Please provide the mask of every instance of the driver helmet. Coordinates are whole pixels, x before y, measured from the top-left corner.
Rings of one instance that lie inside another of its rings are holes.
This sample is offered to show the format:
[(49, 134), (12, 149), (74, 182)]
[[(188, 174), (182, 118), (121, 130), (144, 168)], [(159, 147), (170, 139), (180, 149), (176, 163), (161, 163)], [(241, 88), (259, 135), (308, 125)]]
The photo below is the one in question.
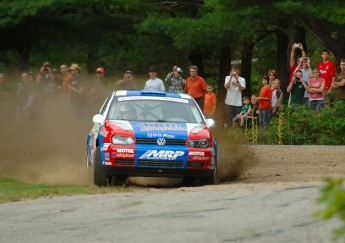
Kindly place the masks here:
[(123, 104), (119, 107), (119, 112), (121, 120), (122, 119), (130, 118), (130, 116), (135, 112), (134, 108), (135, 109), (132, 105), (128, 104)]

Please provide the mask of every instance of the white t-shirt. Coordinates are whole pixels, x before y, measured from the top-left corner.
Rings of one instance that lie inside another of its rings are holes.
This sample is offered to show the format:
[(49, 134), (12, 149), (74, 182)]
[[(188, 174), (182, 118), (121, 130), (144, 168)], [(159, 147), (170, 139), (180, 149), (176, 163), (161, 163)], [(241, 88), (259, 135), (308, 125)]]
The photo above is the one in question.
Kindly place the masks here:
[(144, 90), (152, 90), (165, 91), (165, 87), (163, 81), (161, 79), (157, 78), (153, 79), (150, 79), (146, 81), (145, 85)]
[[(237, 80), (233, 77), (231, 81), (229, 81), (230, 77), (231, 76), (226, 76), (224, 84), (228, 82), (228, 81), (231, 82), (229, 87), (227, 88), (227, 92), (225, 100), (225, 104), (235, 106), (242, 106), (242, 93), (238, 87), (237, 84)], [(239, 82), (241, 86), (245, 89), (246, 87), (246, 83), (244, 78), (239, 76), (238, 79)]]

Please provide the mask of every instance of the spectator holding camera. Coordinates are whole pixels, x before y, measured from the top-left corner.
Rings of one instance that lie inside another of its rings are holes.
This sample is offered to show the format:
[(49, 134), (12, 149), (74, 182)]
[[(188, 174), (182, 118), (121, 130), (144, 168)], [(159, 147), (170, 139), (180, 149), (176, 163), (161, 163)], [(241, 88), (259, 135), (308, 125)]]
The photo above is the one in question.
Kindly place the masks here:
[(225, 102), (226, 113), (225, 114), (225, 121), (224, 127), (226, 128), (232, 124), (232, 121), (235, 116), (241, 112), (242, 104), (242, 92), (246, 87), (246, 83), (244, 78), (239, 76), (240, 71), (238, 67), (237, 66), (233, 66), (229, 74), (229, 76), (226, 76), (224, 86), (227, 91)]
[[(300, 43), (294, 43), (292, 47), (290, 58), (290, 71), (291, 73), (290, 78), (290, 82), (291, 82), (294, 76), (297, 65), (300, 61), (302, 55), (302, 58), (306, 57), (306, 54), (303, 45)], [(297, 51), (301, 52), (301, 55), (296, 55), (296, 52), (299, 52)], [(297, 56), (297, 60), (296, 58)]]
[(291, 93), (290, 94), (289, 106), (294, 105), (303, 105), (304, 103), (304, 94), (308, 87), (307, 83), (304, 82), (302, 78), (303, 78), (303, 74), (301, 70), (297, 70), (295, 73), (295, 75), (290, 83), (287, 88), (287, 92)]
[(323, 93), (325, 85), (325, 81), (324, 79), (320, 77), (320, 71), (316, 68), (315, 68), (312, 73), (313, 73), (313, 78), (311, 78), (308, 82), (309, 88), (307, 85), (306, 90), (310, 93), (309, 100), (309, 108), (313, 110), (317, 110), (318, 111), (324, 108), (325, 104), (324, 103), (324, 98)]
[[(309, 58), (305, 56), (305, 57), (299, 59), (299, 62), (295, 70), (294, 69), (294, 74), (297, 70), (301, 70), (303, 75), (302, 80), (307, 83), (313, 76)], [(309, 92), (306, 90), (304, 94), (304, 103), (307, 108), (309, 105)]]
[(168, 85), (169, 87), (169, 91), (171, 92), (184, 93), (185, 85), (186, 81), (182, 78), (183, 71), (182, 68), (175, 66), (174, 66), (172, 72), (168, 73), (165, 79), (165, 81)]

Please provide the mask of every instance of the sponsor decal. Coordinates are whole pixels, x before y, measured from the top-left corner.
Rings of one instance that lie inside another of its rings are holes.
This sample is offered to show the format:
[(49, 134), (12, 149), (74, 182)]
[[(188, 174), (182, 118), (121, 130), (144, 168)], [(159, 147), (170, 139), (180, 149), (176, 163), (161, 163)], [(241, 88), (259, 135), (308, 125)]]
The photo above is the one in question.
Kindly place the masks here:
[(134, 154), (134, 149), (119, 148), (115, 151), (118, 153), (125, 153)]
[(162, 123), (138, 123), (138, 127), (142, 128), (141, 129), (141, 131), (187, 131), (187, 130), (186, 126), (182, 126), (178, 124)]
[(205, 152), (203, 151), (189, 151), (188, 156), (205, 156)]
[(112, 165), (112, 163), (111, 162), (107, 162), (107, 161), (103, 164), (108, 165)]
[(211, 158), (208, 156), (202, 157), (196, 156), (190, 156), (192, 157), (188, 157), (188, 161), (207, 161)]
[(116, 154), (116, 158), (122, 158), (122, 159), (126, 158), (130, 159), (134, 159), (135, 155), (133, 154)]
[(106, 161), (109, 161), (110, 159), (110, 153), (108, 152), (104, 152), (104, 157)]
[(149, 150), (139, 157), (139, 159), (145, 159), (152, 160), (156, 159), (165, 160), (176, 160), (177, 157), (182, 156), (186, 153), (184, 151), (180, 151), (162, 150)]
[(114, 158), (116, 157), (116, 153), (114, 152), (113, 151), (111, 155), (113, 159)]
[(163, 137), (170, 138), (172, 139), (175, 138), (175, 135), (167, 134), (163, 134)]
[(102, 149), (102, 151), (104, 151), (108, 150), (108, 148), (110, 145), (110, 143), (104, 143)]

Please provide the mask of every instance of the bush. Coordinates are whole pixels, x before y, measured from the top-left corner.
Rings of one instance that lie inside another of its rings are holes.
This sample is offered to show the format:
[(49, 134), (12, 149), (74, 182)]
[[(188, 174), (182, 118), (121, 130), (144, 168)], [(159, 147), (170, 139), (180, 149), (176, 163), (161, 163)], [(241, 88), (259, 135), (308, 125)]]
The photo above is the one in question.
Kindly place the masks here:
[[(327, 107), (320, 111), (316, 111), (308, 109), (303, 106), (282, 107), (282, 111), (278, 117), (272, 119), (269, 128), (265, 130), (258, 129), (257, 143), (262, 144), (279, 144), (302, 145), (345, 145), (345, 106), (338, 102), (334, 102), (332, 107)], [(247, 143), (252, 143), (253, 139), (250, 134), (246, 134), (245, 139)]]

